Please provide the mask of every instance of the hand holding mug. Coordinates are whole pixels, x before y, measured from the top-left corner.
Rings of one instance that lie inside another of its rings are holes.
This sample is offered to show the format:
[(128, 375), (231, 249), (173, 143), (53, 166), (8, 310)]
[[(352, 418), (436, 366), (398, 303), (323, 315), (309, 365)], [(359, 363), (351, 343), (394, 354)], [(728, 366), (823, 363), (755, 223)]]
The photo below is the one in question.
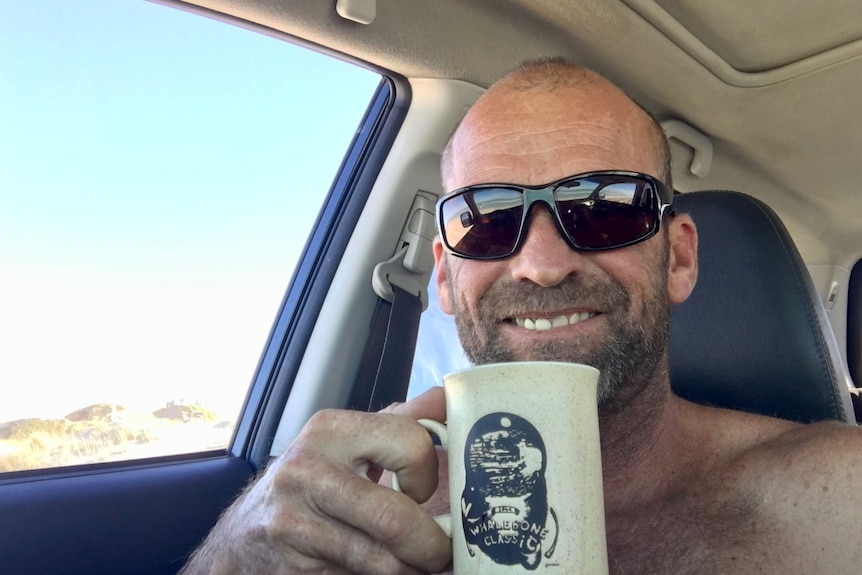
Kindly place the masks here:
[[(480, 366), (444, 376), (448, 425), (426, 419), (418, 421), (439, 439), (449, 454), (450, 516), (434, 517), (452, 539), (455, 574), (523, 573), (541, 567), (567, 574), (595, 574), (608, 572), (596, 394), (598, 371), (586, 365), (546, 362), (521, 362)], [(393, 474), (393, 487), (399, 487)]]

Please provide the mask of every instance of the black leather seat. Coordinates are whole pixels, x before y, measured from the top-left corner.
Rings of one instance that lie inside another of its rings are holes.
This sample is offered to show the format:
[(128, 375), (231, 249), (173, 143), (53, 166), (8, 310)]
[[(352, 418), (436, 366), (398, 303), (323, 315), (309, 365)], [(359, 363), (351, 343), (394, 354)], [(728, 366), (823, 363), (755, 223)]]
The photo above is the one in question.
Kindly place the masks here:
[(699, 231), (699, 278), (691, 298), (671, 311), (670, 372), (674, 391), (681, 397), (700, 403), (757, 413), (806, 423), (823, 420), (855, 421), (846, 372), (823, 307), (795, 245), (777, 215), (763, 203), (747, 195), (722, 190), (677, 195), (674, 210), (691, 214)]

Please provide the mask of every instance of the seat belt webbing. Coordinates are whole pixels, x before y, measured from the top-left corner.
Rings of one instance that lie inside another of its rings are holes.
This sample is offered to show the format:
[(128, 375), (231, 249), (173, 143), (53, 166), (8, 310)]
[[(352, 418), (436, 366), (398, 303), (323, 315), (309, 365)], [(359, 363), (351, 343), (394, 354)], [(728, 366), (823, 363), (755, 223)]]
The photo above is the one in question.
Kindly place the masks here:
[(393, 297), (392, 304), (380, 297), (374, 311), (368, 340), (366, 344), (348, 405), (352, 409), (367, 411), (378, 411), (391, 403), (406, 401), (422, 306), (420, 298), (392, 283)]

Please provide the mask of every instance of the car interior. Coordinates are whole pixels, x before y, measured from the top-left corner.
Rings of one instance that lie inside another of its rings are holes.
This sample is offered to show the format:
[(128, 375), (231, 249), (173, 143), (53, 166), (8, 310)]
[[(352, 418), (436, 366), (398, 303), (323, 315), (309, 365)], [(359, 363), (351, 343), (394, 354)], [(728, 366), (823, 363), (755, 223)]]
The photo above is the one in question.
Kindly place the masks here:
[(660, 121), (671, 143), (676, 210), (692, 214), (699, 231), (700, 274), (694, 296), (671, 312), (671, 375), (675, 392), (692, 401), (804, 422), (836, 420), (855, 426), (862, 418), (858, 388), (862, 383), (862, 203), (857, 192), (862, 178), (862, 8), (856, 0), (691, 2), (686, 0), (192, 0), (156, 0), (166, 10), (180, 10), (300, 46), (374, 70), (383, 78), (339, 170), (271, 329), (228, 449), (123, 463), (0, 475), (0, 571), (11, 573), (176, 573), (237, 494), (270, 460), (283, 452), (315, 412), (330, 407), (375, 410), (413, 394), (419, 361), (431, 338), (455, 337), (419, 327), (438, 311), (432, 286), (435, 201), (443, 194), (439, 166), (442, 149), (468, 108), (497, 79), (526, 59), (558, 55), (593, 69), (612, 80)]

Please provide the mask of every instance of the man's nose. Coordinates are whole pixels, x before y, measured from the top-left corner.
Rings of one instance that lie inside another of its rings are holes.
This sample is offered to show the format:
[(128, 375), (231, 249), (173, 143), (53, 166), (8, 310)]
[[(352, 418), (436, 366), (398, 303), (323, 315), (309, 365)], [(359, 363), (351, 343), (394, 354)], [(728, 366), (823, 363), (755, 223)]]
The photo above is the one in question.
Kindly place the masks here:
[(523, 239), (520, 249), (510, 260), (510, 270), (513, 280), (527, 280), (544, 287), (550, 287), (558, 284), (568, 276), (580, 272), (583, 266), (583, 255), (572, 249), (561, 235), (549, 209), (543, 205), (536, 205), (529, 217), (528, 235)]

